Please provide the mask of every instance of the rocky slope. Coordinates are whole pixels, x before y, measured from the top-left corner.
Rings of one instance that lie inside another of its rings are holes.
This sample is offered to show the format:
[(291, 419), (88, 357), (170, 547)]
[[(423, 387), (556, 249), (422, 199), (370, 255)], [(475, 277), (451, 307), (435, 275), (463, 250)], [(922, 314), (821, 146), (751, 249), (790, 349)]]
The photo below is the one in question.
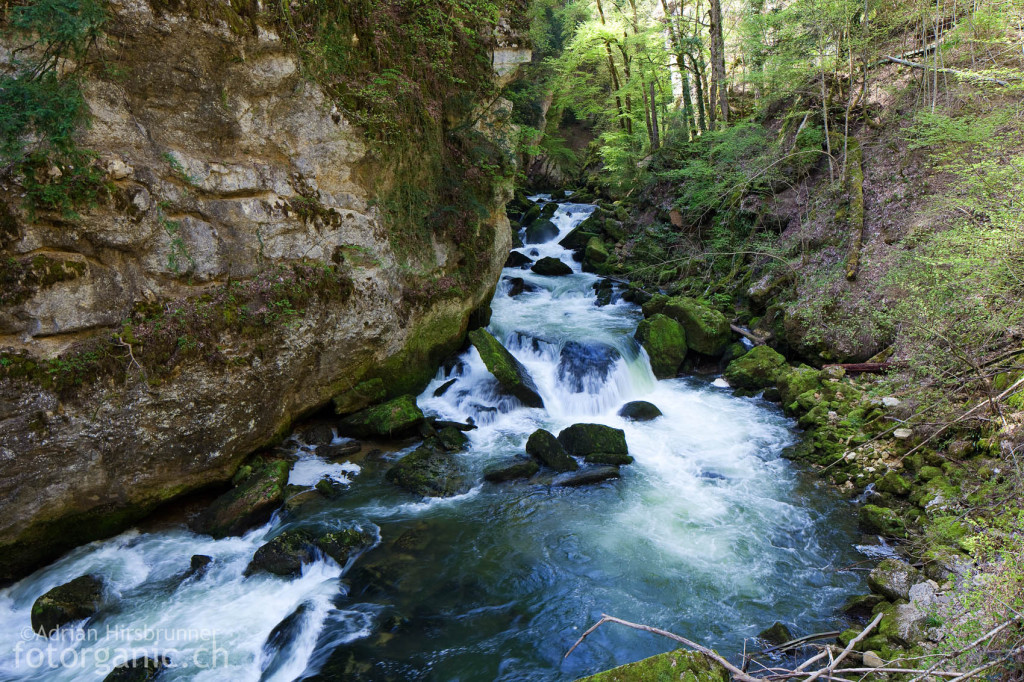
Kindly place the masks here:
[[(101, 57), (107, 68), (90, 76), (83, 87), (93, 123), (81, 136), (81, 145), (96, 152), (108, 184), (105, 201), (75, 217), (25, 210), (17, 184), (5, 186), (2, 196), (0, 343), (0, 580), (12, 579), (76, 544), (114, 532), (176, 495), (229, 479), (245, 456), (281, 436), (295, 418), (334, 400), (339, 412), (353, 411), (386, 397), (415, 390), (432, 376), (438, 362), (461, 345), (472, 315), (491, 294), (512, 238), (503, 206), (509, 192), (505, 179), (494, 178), (487, 213), (467, 235), (406, 237), (389, 227), (379, 203), (396, 182), (385, 157), (368, 147), (362, 131), (350, 123), (320, 87), (303, 76), (299, 57), (272, 28), (235, 31), (226, 24), (131, 1), (111, 3)], [(493, 49), (496, 78), (504, 79), (529, 55), (504, 26)], [(483, 117), (500, 136), (499, 101)]]

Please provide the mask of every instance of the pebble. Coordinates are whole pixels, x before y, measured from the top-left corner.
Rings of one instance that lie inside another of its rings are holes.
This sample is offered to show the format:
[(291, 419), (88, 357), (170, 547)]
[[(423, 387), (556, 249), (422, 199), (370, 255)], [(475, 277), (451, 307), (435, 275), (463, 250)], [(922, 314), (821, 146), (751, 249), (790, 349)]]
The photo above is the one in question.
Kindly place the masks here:
[(863, 662), (865, 666), (875, 668), (882, 667), (886, 664), (879, 656), (879, 655), (872, 651), (867, 651), (863, 653)]
[(897, 398), (892, 396), (887, 396), (882, 398), (882, 402), (883, 406), (887, 408), (891, 408), (895, 407), (899, 405), (901, 401)]
[(893, 432), (893, 436), (897, 439), (903, 440), (908, 439), (913, 435), (912, 429), (906, 428), (898, 428)]

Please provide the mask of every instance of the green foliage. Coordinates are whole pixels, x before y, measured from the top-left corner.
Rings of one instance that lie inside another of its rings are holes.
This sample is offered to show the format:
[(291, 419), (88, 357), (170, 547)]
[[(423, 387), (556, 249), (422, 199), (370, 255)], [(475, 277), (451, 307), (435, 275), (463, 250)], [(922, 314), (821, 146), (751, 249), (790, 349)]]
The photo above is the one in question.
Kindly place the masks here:
[(96, 0), (38, 0), (11, 10), (9, 26), (13, 34), (35, 42), (27, 58), (15, 58), (14, 73), (0, 77), (0, 173), (19, 180), (26, 192), (26, 203), (30, 211), (38, 209), (54, 210), (72, 218), (77, 207), (95, 204), (103, 192), (103, 172), (95, 167), (92, 153), (78, 148), (74, 138), (75, 131), (87, 121), (87, 110), (82, 96), (79, 71), (105, 20), (104, 7)]

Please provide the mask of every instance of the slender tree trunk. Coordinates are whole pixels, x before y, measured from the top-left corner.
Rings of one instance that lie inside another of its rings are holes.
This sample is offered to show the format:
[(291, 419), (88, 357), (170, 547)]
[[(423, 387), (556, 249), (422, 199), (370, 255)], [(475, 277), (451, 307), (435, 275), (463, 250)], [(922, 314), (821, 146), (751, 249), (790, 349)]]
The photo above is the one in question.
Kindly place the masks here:
[[(612, 85), (616, 103), (620, 128), (626, 129), (626, 122), (623, 113), (623, 109), (622, 100), (620, 94), (620, 83), (612, 52), (611, 46), (609, 41), (605, 39), (604, 43), (610, 72), (612, 81)], [(596, 2), (602, 26), (606, 26), (606, 21), (601, 0)]]
[(710, 47), (712, 66), (712, 76), (714, 83), (712, 87), (712, 98), (717, 91), (717, 102), (712, 101), (712, 109), (717, 104), (720, 108), (721, 119), (723, 124), (728, 123), (729, 111), (726, 77), (725, 54), (722, 20), (721, 0), (711, 0), (710, 23)]
[(683, 104), (683, 119), (687, 134), (687, 140), (692, 139), (694, 128), (694, 114), (688, 74), (686, 64), (686, 57), (683, 47), (681, 36), (682, 28), (675, 25), (674, 16), (670, 11), (666, 0), (661, 0), (662, 6), (675, 55), (676, 63), (675, 65), (679, 72), (681, 84)]
[[(631, 95), (628, 89), (631, 83), (631, 79), (630, 58), (624, 43), (618, 46), (622, 55), (626, 89), (625, 98), (626, 120), (626, 129), (628, 134), (632, 135), (633, 131), (632, 108), (632, 104)], [(628, 37), (624, 32), (624, 38)]]
[(651, 124), (653, 133), (652, 138), (652, 149), (657, 150), (660, 146), (660, 137), (658, 125), (655, 85), (653, 80), (649, 85), (651, 105)]
[(691, 54), (690, 61), (693, 68), (699, 119), (700, 132), (707, 132), (708, 128), (706, 117), (704, 91), (702, 84), (702, 74), (697, 62)]

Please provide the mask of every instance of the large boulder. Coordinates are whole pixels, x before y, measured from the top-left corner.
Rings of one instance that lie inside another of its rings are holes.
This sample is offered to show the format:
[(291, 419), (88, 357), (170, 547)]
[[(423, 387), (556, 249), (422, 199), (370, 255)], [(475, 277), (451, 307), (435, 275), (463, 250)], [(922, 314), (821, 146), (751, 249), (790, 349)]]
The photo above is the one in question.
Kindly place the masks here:
[(576, 471), (579, 467), (578, 463), (568, 454), (563, 446), (553, 434), (543, 429), (538, 429), (528, 438), (525, 448), (527, 453), (542, 464), (558, 471)]
[(906, 601), (910, 599), (910, 590), (916, 584), (925, 580), (919, 571), (904, 561), (893, 558), (882, 560), (869, 574), (868, 581), (869, 586), (872, 591), (885, 597), (891, 601), (902, 600)]
[(300, 575), (302, 566), (315, 561), (321, 552), (335, 560), (339, 565), (344, 566), (352, 554), (373, 545), (374, 539), (372, 535), (355, 529), (347, 529), (326, 533), (318, 536), (307, 530), (293, 530), (282, 533), (267, 543), (258, 548), (246, 569), (246, 576), (262, 572), (289, 577)]
[(661, 416), (663, 414), (659, 408), (650, 402), (644, 401), (633, 401), (626, 404), (619, 410), (618, 415), (623, 417), (632, 421), (649, 421)]
[(522, 268), (529, 267), (534, 262), (529, 257), (522, 253), (517, 251), (512, 251), (507, 258), (504, 265), (505, 268)]
[(675, 320), (661, 314), (656, 314), (648, 319), (644, 319), (638, 325), (634, 337), (645, 349), (650, 359), (652, 371), (658, 379), (674, 378), (687, 353), (687, 338), (683, 327)]
[(545, 257), (538, 260), (531, 268), (534, 273), (547, 276), (563, 276), (572, 274), (572, 268), (559, 259), (551, 257)]
[(403, 457), (388, 470), (385, 476), (387, 480), (415, 494), (430, 497), (448, 497), (463, 493), (468, 489), (463, 469), (455, 455), (440, 449), (424, 445)]
[(607, 246), (600, 237), (594, 236), (588, 240), (585, 248), (584, 257), (585, 261), (592, 264), (602, 264), (608, 261), (610, 254)]
[(575, 250), (579, 250), (584, 249), (591, 238), (599, 238), (599, 234), (590, 228), (596, 227), (589, 222), (593, 219), (589, 218), (573, 229), (563, 238), (559, 241), (559, 245), (566, 249)]
[(568, 454), (583, 457), (588, 462), (600, 464), (628, 464), (633, 461), (628, 452), (624, 431), (607, 426), (598, 424), (581, 423), (573, 425), (561, 431), (556, 439), (563, 446)]
[(608, 345), (596, 342), (585, 343), (570, 341), (561, 349), (559, 363), (557, 369), (557, 377), (562, 384), (568, 386), (573, 393), (598, 393), (621, 356), (616, 349)]
[(38, 598), (33, 604), (31, 611), (31, 624), (33, 631), (40, 635), (50, 637), (63, 625), (89, 618), (95, 614), (101, 606), (103, 583), (100, 578), (90, 575), (84, 575), (62, 585), (53, 588)]
[(541, 218), (526, 227), (524, 241), (527, 244), (537, 244), (549, 242), (559, 235), (559, 228), (550, 220), (545, 218)]
[(379, 405), (367, 408), (346, 417), (342, 420), (341, 429), (347, 433), (357, 437), (395, 437), (410, 433), (424, 420), (424, 415), (416, 403), (416, 398), (411, 395), (403, 395)]
[(684, 297), (675, 297), (665, 301), (661, 312), (679, 322), (685, 330), (688, 347), (696, 352), (712, 356), (720, 356), (731, 342), (731, 329), (728, 321), (722, 313), (692, 298)]
[(734, 388), (758, 391), (775, 385), (778, 377), (788, 369), (785, 358), (779, 353), (767, 346), (757, 346), (745, 354), (729, 363), (724, 373), (726, 380)]
[(783, 406), (789, 408), (799, 396), (818, 387), (821, 380), (821, 372), (810, 367), (802, 366), (787, 372), (780, 372), (776, 379)]
[(871, 504), (866, 504), (861, 507), (859, 515), (859, 523), (862, 529), (868, 532), (890, 537), (903, 538), (908, 537), (905, 524), (898, 514), (892, 509)]
[(266, 522), (274, 511), (282, 504), (290, 467), (289, 463), (283, 460), (267, 460), (257, 459), (241, 468), (235, 477), (235, 485), (231, 490), (217, 498), (192, 524), (193, 531), (219, 538), (242, 534), (251, 528)]
[(487, 368), (503, 388), (528, 407), (543, 407), (543, 401), (532, 378), (524, 366), (517, 360), (489, 333), (483, 329), (478, 329), (469, 333), (469, 340), (477, 350)]

